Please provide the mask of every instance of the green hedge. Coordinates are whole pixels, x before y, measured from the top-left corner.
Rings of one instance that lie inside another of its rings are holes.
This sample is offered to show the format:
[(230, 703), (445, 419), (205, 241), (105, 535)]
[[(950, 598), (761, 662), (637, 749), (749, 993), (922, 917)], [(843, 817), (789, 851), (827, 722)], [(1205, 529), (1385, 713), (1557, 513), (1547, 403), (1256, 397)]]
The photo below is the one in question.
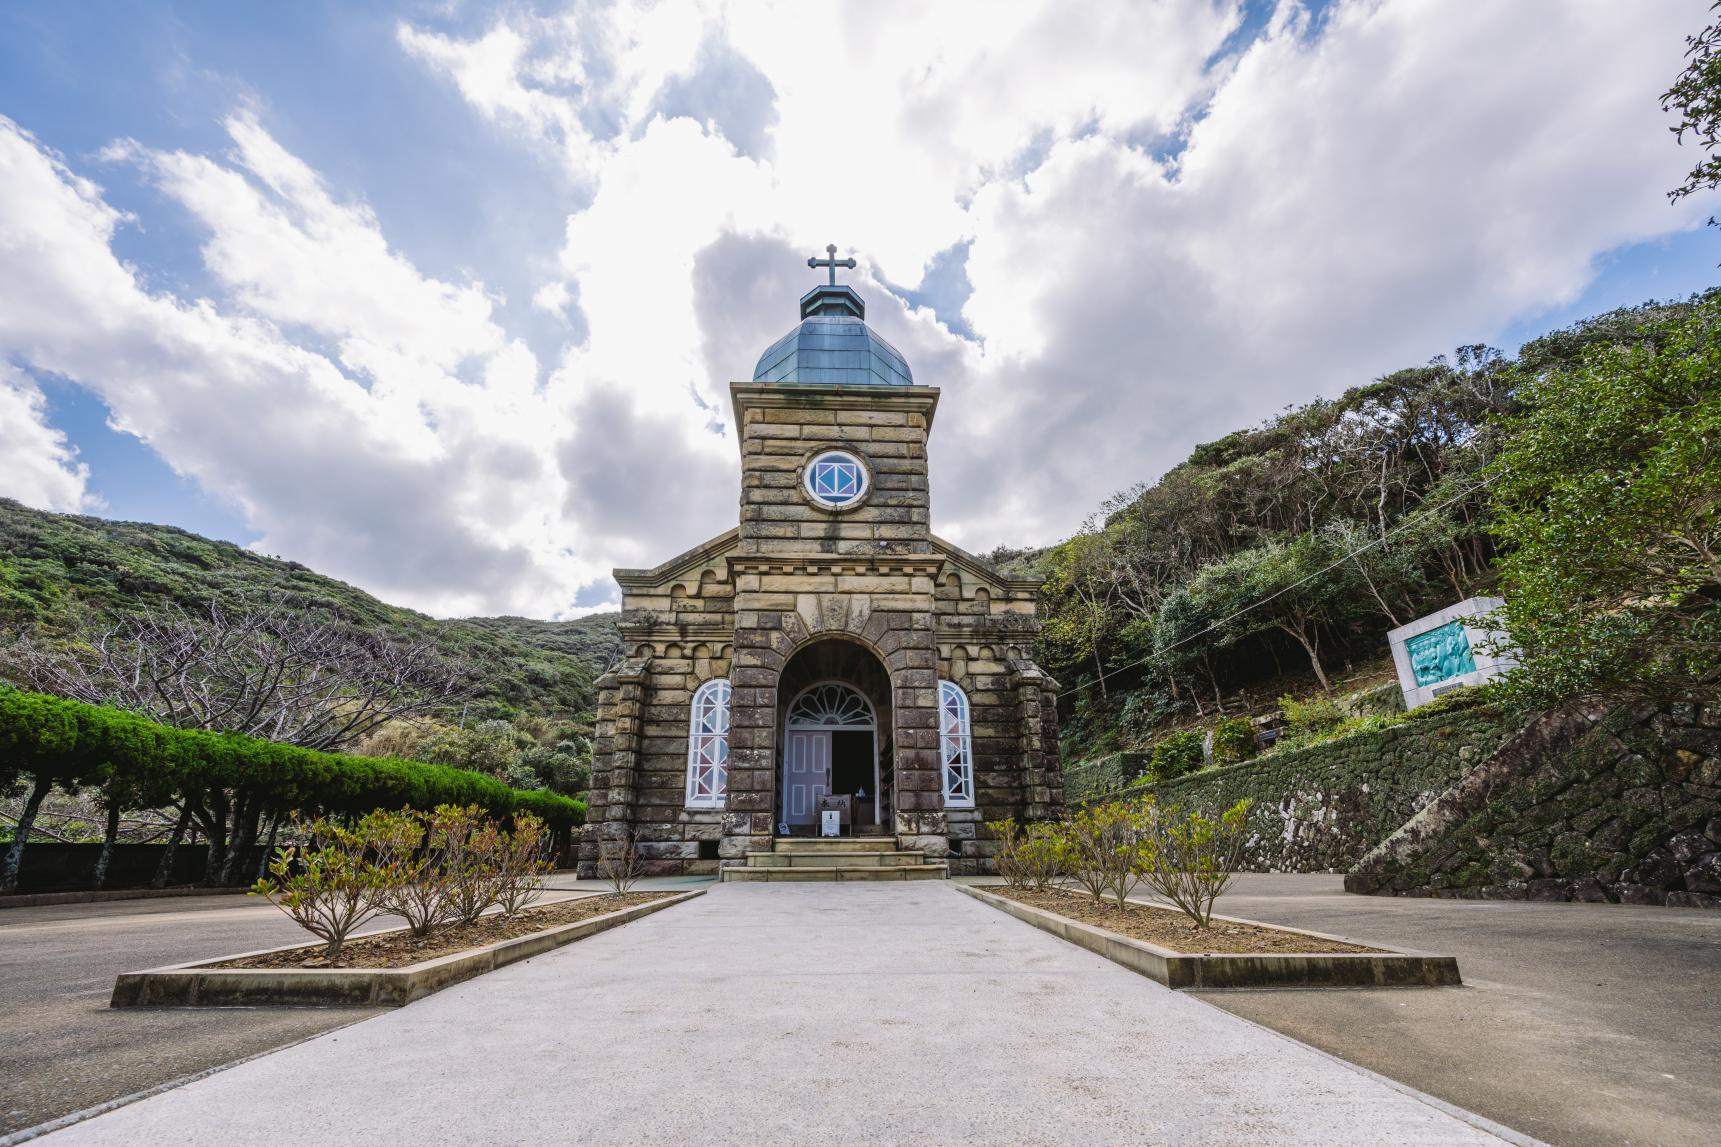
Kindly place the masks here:
[(467, 770), (401, 759), (360, 757), (328, 753), (236, 735), (174, 729), (126, 712), (35, 693), (0, 688), (0, 788), (26, 777), (68, 789), (118, 782), (139, 793), (154, 794), (164, 802), (181, 793), (215, 789), (243, 789), (265, 805), (326, 814), (359, 813), (376, 808), (430, 808), (443, 803), (478, 806), (501, 817), (517, 810), (533, 812), (558, 830), (584, 823), (585, 803), (553, 793), (513, 789), (494, 778)]

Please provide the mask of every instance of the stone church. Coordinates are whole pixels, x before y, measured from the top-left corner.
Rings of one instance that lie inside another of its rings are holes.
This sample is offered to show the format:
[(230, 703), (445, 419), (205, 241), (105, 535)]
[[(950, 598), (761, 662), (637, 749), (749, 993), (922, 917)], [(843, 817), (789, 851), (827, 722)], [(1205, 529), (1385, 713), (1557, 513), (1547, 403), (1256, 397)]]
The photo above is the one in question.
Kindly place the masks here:
[(739, 526), (653, 568), (614, 570), (623, 595), (621, 663), (600, 679), (588, 832), (582, 845), (582, 873), (630, 840), (646, 874), (720, 873), (725, 880), (918, 878), (985, 871), (992, 848), (981, 823), (999, 818), (1042, 819), (1062, 810), (1054, 682), (1032, 662), (1038, 582), (1006, 576), (931, 532), (927, 451), (940, 391), (916, 382), (905, 359), (865, 324), (865, 303), (852, 288), (836, 283), (836, 247), (808, 266), (829, 269), (829, 280), (800, 299), (801, 323), (763, 352), (751, 381), (730, 384), (741, 457)]

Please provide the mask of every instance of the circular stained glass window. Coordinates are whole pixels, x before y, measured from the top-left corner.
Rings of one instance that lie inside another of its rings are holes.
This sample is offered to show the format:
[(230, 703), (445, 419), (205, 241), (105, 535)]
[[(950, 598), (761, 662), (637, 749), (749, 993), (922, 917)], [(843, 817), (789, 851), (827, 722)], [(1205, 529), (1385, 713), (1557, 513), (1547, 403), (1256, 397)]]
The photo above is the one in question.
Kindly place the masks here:
[(804, 476), (805, 489), (817, 503), (834, 508), (841, 508), (855, 503), (866, 493), (868, 482), (867, 470), (858, 458), (846, 451), (832, 450), (817, 455), (807, 467)]

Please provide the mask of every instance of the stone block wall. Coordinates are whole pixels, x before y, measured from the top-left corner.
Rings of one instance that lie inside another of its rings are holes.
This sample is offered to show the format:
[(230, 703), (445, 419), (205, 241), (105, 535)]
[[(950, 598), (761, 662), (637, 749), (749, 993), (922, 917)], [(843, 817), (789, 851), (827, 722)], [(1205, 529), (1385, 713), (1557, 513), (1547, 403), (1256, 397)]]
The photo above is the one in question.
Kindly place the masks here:
[(1494, 710), (1469, 710), (1435, 716), (1309, 748), (1284, 751), (1236, 765), (1206, 769), (1174, 780), (1125, 788), (1112, 795), (1155, 795), (1161, 803), (1216, 810), (1250, 797), (1248, 869), (1255, 871), (1292, 872), (1344, 872), (1507, 740), (1515, 726)]
[[(780, 384), (735, 384), (731, 387), (742, 454), (740, 524), (742, 554), (925, 554), (930, 552), (930, 497), (927, 470), (927, 440), (939, 393), (935, 388), (799, 386)], [(802, 487), (804, 471), (816, 455), (828, 449), (844, 449), (861, 459), (869, 474), (869, 493), (853, 507), (834, 508), (814, 504)], [(831, 588), (863, 592), (888, 592), (887, 586), (870, 584), (858, 573), (860, 580)]]
[(590, 873), (602, 840), (632, 834), (642, 870), (649, 875), (713, 873), (718, 867), (717, 842), (722, 837), (723, 811), (684, 808), (691, 697), (703, 682), (730, 675), (733, 653), (734, 588), (726, 561), (736, 538), (733, 530), (654, 569), (616, 571), (624, 594), (624, 610), (619, 626), (627, 657), (598, 681), (598, 716), (593, 746), (594, 769), (586, 835), (580, 848), (582, 871)]
[(1642, 704), (1601, 711), (1575, 707), (1545, 715), (1474, 778), (1459, 786), (1365, 861), (1346, 884), (1352, 891), (1455, 897), (1611, 902), (1721, 908), (1721, 707)]
[[(892, 828), (901, 846), (948, 858), (956, 872), (982, 871), (993, 853), (981, 822), (1006, 816), (1043, 818), (1062, 808), (1054, 683), (1029, 660), (1037, 629), (1037, 581), (1007, 578), (931, 533), (926, 444), (939, 394), (934, 388), (735, 383), (731, 388), (741, 448), (739, 527), (652, 570), (617, 570), (625, 604), (620, 628), (629, 656), (600, 682), (590, 830), (581, 856), (588, 871), (603, 840), (633, 833), (648, 873), (701, 873), (771, 847), (776, 821), (785, 668), (799, 652), (822, 640), (849, 641), (875, 658), (889, 684), (879, 690), (880, 745), (891, 744)], [(700, 683), (724, 675), (732, 685), (727, 808), (685, 810), (689, 704)], [(970, 697), (977, 808), (945, 809), (939, 753), (938, 681), (956, 681)], [(866, 465), (870, 489), (855, 505), (836, 508), (818, 503), (802, 488), (806, 468), (818, 454), (833, 447), (849, 451)]]

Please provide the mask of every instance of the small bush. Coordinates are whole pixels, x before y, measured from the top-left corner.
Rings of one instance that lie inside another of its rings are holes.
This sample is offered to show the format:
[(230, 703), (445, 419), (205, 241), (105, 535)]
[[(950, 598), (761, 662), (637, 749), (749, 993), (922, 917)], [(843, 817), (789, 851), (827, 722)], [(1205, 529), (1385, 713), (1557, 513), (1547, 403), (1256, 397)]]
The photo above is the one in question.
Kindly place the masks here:
[(1177, 805), (1160, 807), (1149, 801), (1142, 804), (1137, 820), (1142, 841), (1136, 851), (1135, 876), (1184, 912), (1199, 928), (1209, 927), (1215, 901), (1228, 887), (1242, 861), (1247, 839), (1247, 814), (1252, 802), (1244, 799), (1216, 818), (1199, 812), (1184, 813)]
[(1019, 850), (1026, 838), (1019, 830), (1014, 817), (1007, 817), (1000, 820), (986, 822), (985, 827), (992, 832), (998, 843), (998, 850), (995, 860), (998, 875), (1004, 879), (1007, 887), (1014, 889), (1027, 889), (1028, 883), (1025, 869), (1021, 863)]
[(343, 944), (352, 932), (380, 913), (400, 876), (397, 867), (373, 858), (387, 855), (391, 846), (390, 827), (373, 814), (362, 819), (353, 830), (326, 820), (293, 821), (297, 846), (280, 849), (268, 867), (269, 875), (256, 883), (250, 891), (265, 898), (311, 934), (324, 941), (324, 958), (331, 963), (338, 960)]
[(1500, 691), (1490, 682), (1478, 685), (1460, 687), (1444, 693), (1407, 714), (1409, 719), (1416, 720), (1498, 704)]
[(1019, 845), (1019, 857), (1028, 887), (1036, 891), (1044, 891), (1053, 885), (1062, 872), (1059, 867), (1060, 849), (1057, 826), (1050, 824), (1035, 824), (1028, 829), (1025, 840)]
[(996, 857), (997, 872), (1012, 889), (1044, 891), (1058, 876), (1057, 861), (1058, 843), (1054, 826), (1045, 824), (1029, 825), (1025, 832), (1018, 827), (1013, 817), (985, 824), (999, 842), (999, 851)]
[(384, 895), (383, 903), (386, 910), (403, 918), (412, 936), (422, 938), (449, 919), (449, 884), (442, 860), (442, 843), (428, 816), (409, 809), (397, 813), (379, 812), (371, 815), (382, 833), (378, 844), (379, 863), (392, 866), (395, 877)]
[(471, 924), (499, 900), (498, 860), (503, 835), (498, 827), (484, 818), (476, 806), (438, 806), (430, 820), (432, 836), (440, 842), (443, 874), (448, 889), (447, 904), (449, 920), (460, 924)]
[(1293, 738), (1316, 735), (1338, 726), (1346, 719), (1345, 714), (1337, 701), (1329, 696), (1319, 696), (1306, 701), (1299, 701), (1289, 696), (1281, 696), (1280, 705), (1286, 721), (1286, 736)]
[(597, 875), (609, 885), (613, 895), (621, 895), (630, 891), (643, 875), (641, 862), (632, 835), (625, 833), (617, 837), (599, 837), (598, 844)]
[(1204, 763), (1203, 748), (1203, 734), (1195, 729), (1173, 732), (1155, 744), (1149, 764), (1142, 779), (1156, 782), (1173, 779), (1200, 769)]
[(552, 865), (549, 855), (549, 831), (544, 821), (529, 814), (521, 813), (515, 816), (512, 830), (502, 836), (495, 858), (496, 880), (496, 901), (504, 918), (511, 918), (530, 905), (541, 894)]
[(1233, 764), (1254, 758), (1259, 748), (1254, 727), (1246, 717), (1221, 718), (1212, 731), (1212, 756), (1215, 764)]
[(1086, 890), (1096, 904), (1110, 893), (1120, 906), (1135, 882), (1138, 829), (1134, 804), (1110, 802), (1081, 809), (1059, 825), (1056, 848), (1059, 870), (1068, 875)]

